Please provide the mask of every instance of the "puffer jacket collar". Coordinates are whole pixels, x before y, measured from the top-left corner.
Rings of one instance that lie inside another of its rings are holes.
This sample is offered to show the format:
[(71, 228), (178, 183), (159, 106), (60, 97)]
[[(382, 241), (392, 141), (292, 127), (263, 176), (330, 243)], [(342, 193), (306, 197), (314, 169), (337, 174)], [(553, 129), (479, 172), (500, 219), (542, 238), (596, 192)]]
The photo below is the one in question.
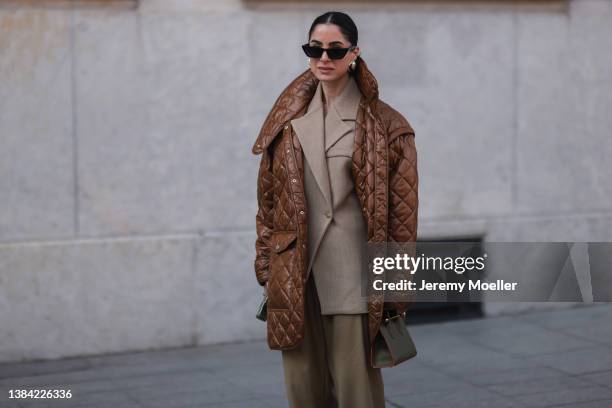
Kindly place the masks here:
[[(252, 148), (253, 154), (261, 154), (270, 144), (285, 124), (292, 119), (307, 106), (314, 95), (319, 81), (312, 73), (310, 69), (307, 69), (290, 83), (282, 92), (277, 99), (263, 124), (255, 143)], [(355, 78), (361, 92), (364, 96), (364, 102), (373, 109), (378, 98), (379, 94), (377, 81), (362, 58), (358, 57), (357, 68)]]

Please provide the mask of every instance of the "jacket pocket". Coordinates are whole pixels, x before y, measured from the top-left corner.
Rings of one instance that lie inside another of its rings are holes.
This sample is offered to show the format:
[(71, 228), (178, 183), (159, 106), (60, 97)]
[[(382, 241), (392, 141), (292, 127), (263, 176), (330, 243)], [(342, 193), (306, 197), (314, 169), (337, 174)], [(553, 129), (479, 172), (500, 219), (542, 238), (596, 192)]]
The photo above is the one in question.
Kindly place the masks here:
[(296, 279), (300, 278), (297, 259), (297, 249), (295, 243), (297, 239), (297, 233), (294, 231), (275, 231), (272, 235), (270, 242), (270, 273), (268, 287), (268, 307), (271, 309), (290, 309), (295, 301), (296, 291)]
[(291, 245), (297, 238), (297, 233), (294, 231), (277, 231), (272, 234), (271, 240), (271, 249), (276, 253), (281, 253)]

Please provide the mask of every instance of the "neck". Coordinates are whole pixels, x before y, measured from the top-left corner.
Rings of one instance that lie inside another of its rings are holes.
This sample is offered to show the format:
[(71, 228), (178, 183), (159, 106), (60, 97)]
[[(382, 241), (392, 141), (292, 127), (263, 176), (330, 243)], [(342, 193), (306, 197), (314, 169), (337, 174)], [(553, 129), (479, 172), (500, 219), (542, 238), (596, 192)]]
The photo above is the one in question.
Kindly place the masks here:
[(331, 106), (336, 97), (341, 94), (344, 89), (347, 85), (350, 78), (348, 74), (341, 77), (334, 81), (326, 81), (322, 82), (323, 98), (324, 96), (325, 105), (327, 108)]

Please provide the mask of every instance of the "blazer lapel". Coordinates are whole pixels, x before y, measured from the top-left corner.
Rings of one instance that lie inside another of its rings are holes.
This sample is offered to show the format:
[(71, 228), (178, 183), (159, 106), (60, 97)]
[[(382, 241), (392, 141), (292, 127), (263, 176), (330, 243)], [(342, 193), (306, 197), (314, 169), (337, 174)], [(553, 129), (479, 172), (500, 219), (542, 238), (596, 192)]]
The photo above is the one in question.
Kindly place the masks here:
[(341, 138), (348, 133), (351, 132), (352, 128), (349, 124), (342, 120), (335, 108), (329, 109), (329, 111), (325, 120), (325, 150), (326, 152)]
[(332, 208), (331, 191), (326, 157), (324, 147), (324, 124), (321, 83), (319, 82), (315, 93), (310, 103), (306, 114), (296, 119), (291, 120), (292, 127), (295, 131), (303, 150), (305, 157), (322, 194), (327, 202), (330, 209)]
[(355, 80), (351, 77), (345, 88), (333, 104), (329, 112), (325, 121), (325, 151), (329, 150), (337, 141), (349, 132), (353, 130), (359, 103), (362, 95)]

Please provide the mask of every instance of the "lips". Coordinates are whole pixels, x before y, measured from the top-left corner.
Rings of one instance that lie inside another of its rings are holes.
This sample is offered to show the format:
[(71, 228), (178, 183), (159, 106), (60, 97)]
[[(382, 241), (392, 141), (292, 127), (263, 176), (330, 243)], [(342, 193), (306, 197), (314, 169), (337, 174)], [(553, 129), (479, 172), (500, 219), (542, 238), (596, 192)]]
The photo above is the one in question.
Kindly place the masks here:
[(333, 71), (333, 68), (318, 68), (320, 71), (325, 72), (329, 72)]

